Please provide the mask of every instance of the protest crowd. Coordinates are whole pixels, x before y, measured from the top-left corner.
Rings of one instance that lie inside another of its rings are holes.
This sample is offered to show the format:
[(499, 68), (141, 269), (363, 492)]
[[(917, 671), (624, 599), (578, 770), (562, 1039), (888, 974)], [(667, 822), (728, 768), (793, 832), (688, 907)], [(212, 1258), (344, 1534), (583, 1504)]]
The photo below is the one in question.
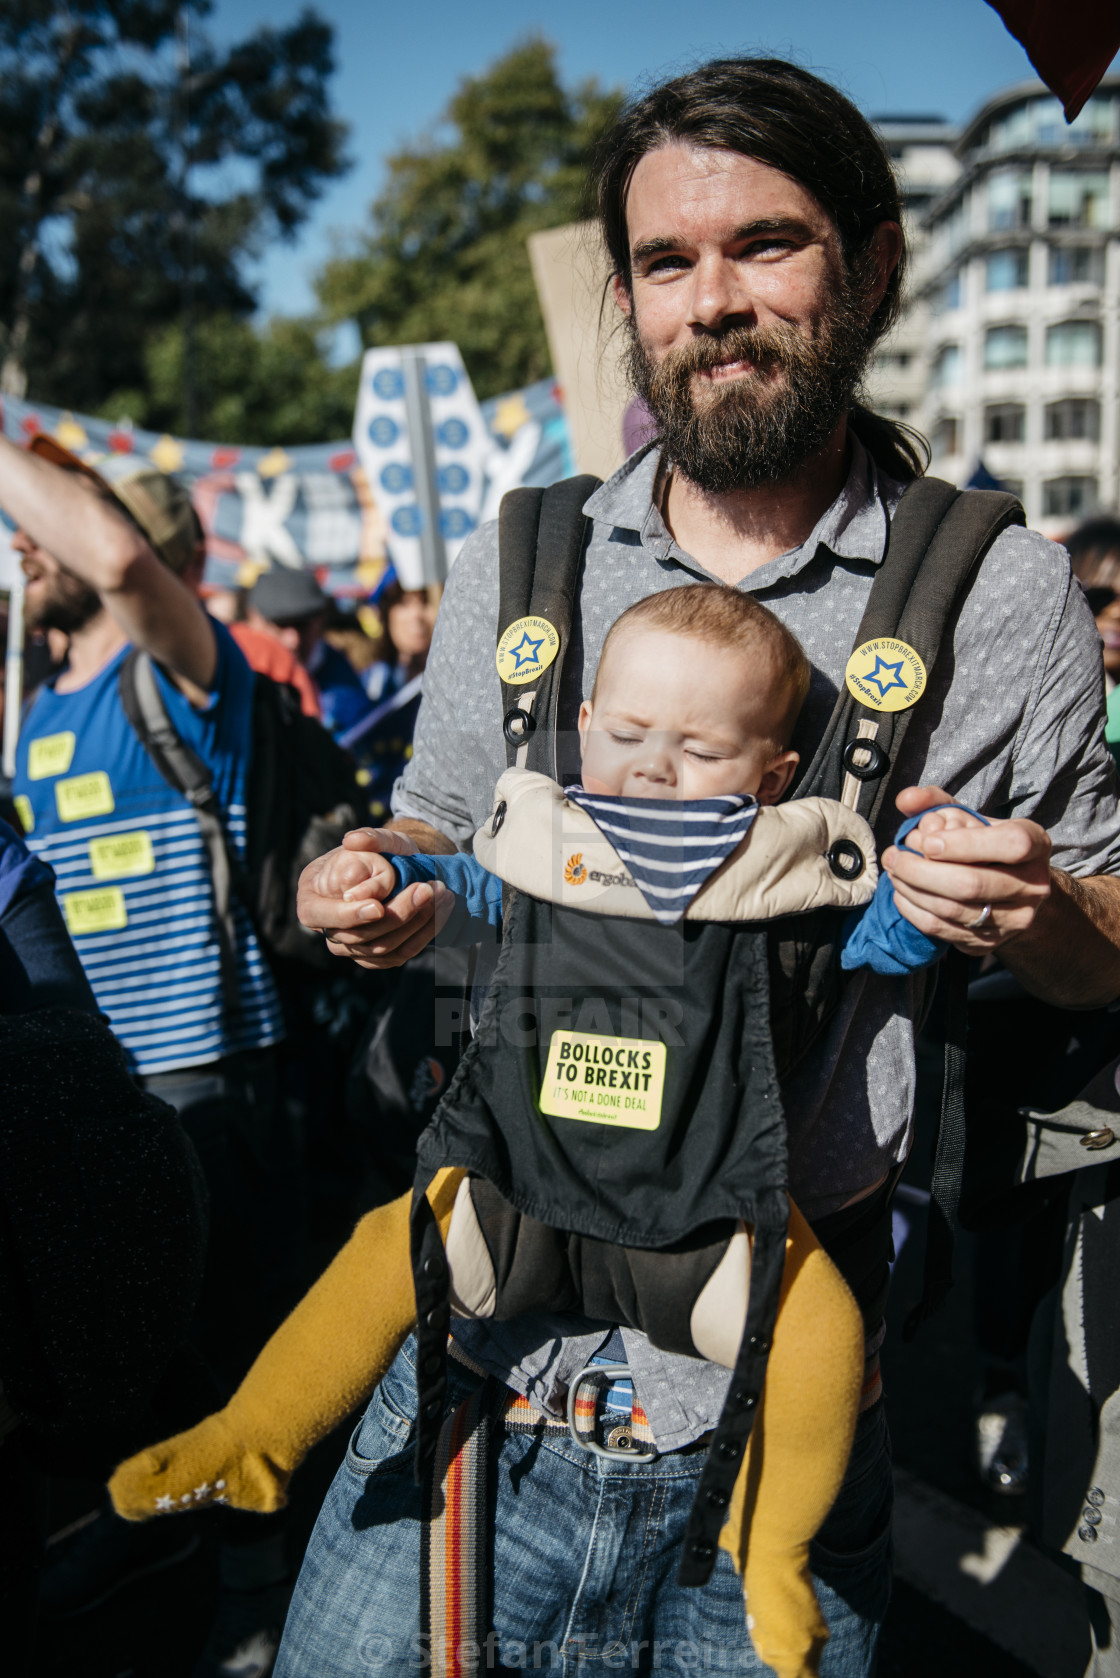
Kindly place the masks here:
[[(0, 446), (0, 500), (23, 571), (27, 675), (0, 859), (0, 1662), (26, 1678), (54, 1631), (177, 1589), (197, 1637), (194, 1678), (359, 1678), (366, 1673), (692, 1668), (842, 1678), (872, 1673), (891, 1590), (891, 1392), (880, 1367), (900, 1212), (923, 1206), (924, 1280), (905, 1332), (922, 1336), (953, 1278), (952, 1232), (966, 1227), (977, 1369), (969, 1471), (1082, 1585), (1087, 1673), (1120, 1676), (1120, 1326), (1115, 1315), (1120, 1063), (1120, 520), (1099, 515), (1055, 543), (1027, 528), (1016, 497), (932, 479), (920, 437), (863, 404), (861, 378), (898, 310), (907, 259), (896, 181), (875, 130), (832, 85), (778, 59), (701, 64), (626, 105), (605, 138), (592, 185), (643, 438), (615, 476), (518, 490), (464, 544), (444, 586), (406, 587), (391, 568), (359, 616), (307, 570), (275, 564), (242, 591), (205, 584), (206, 531), (182, 481), (131, 455), (90, 464), (46, 432)], [(930, 1191), (895, 1194), (918, 1159)]]

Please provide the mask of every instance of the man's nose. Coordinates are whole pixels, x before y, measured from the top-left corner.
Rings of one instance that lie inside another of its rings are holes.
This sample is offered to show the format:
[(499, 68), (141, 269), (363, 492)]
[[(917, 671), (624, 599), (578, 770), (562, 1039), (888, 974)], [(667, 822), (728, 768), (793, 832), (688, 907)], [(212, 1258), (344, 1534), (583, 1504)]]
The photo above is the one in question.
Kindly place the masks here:
[(755, 324), (754, 308), (736, 266), (720, 255), (701, 256), (692, 271), (692, 288), (689, 300), (688, 325), (710, 331), (717, 330), (731, 315), (741, 319), (743, 324)]

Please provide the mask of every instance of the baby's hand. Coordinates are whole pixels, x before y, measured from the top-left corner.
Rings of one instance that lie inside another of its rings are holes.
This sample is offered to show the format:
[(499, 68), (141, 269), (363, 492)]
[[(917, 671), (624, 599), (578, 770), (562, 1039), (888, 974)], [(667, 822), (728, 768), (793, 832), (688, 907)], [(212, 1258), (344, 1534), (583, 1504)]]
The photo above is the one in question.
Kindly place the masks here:
[(904, 848), (924, 852), (924, 841), (933, 836), (952, 829), (979, 828), (988, 825), (968, 809), (958, 806), (948, 806), (926, 814), (914, 829), (909, 832), (902, 843)]
[(331, 854), (320, 874), (318, 889), (322, 895), (347, 901), (359, 900), (386, 899), (398, 888), (398, 877), (391, 863), (386, 856), (376, 852), (362, 852), (340, 849)]

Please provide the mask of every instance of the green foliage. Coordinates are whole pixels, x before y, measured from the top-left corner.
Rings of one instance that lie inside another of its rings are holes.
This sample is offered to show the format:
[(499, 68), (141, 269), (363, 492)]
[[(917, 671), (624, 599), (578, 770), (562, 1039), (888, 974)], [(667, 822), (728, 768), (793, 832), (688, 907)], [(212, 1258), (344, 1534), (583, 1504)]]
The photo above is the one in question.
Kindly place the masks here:
[[(248, 315), (256, 305), (242, 268), (267, 237), (293, 235), (327, 180), (341, 172), (343, 129), (330, 115), (327, 89), (332, 70), (332, 29), (309, 10), (286, 29), (263, 29), (226, 51), (213, 48), (197, 26), (211, 0), (0, 0), (0, 216), (6, 234), (0, 245), (0, 336), (4, 389), (77, 408), (99, 409), (115, 389), (147, 390), (147, 344), (177, 321)], [(176, 430), (190, 418), (180, 399)], [(196, 378), (200, 409), (209, 401)]]
[[(285, 445), (336, 440), (350, 435), (358, 378), (358, 366), (333, 368), (322, 355), (314, 322), (276, 317), (260, 329), (230, 314), (217, 314), (198, 324), (193, 343), (194, 379), (203, 398), (198, 416), (198, 435), (217, 441), (250, 445)], [(185, 349), (183, 326), (179, 322), (154, 333), (145, 349), (143, 386), (118, 390), (98, 408), (101, 416), (114, 421), (125, 419), (150, 429), (180, 431)]]
[(316, 289), (328, 319), (355, 319), (366, 346), (451, 339), (458, 343), (481, 399), (548, 375), (549, 357), (526, 245), (530, 233), (569, 222), (584, 213), (583, 192), (592, 147), (619, 107), (622, 95), (590, 81), (569, 92), (558, 81), (553, 47), (539, 38), (516, 47), (479, 77), (465, 79), (433, 133), (388, 158), (388, 185), (372, 207), (372, 226), (355, 250), (338, 254), (320, 274)]

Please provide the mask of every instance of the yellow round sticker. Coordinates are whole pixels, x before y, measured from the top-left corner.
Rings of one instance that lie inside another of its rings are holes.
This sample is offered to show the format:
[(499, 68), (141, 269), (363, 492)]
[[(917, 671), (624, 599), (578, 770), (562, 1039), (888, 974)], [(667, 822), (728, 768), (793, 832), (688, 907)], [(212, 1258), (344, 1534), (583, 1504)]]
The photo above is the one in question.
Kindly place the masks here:
[(542, 617), (529, 616), (518, 619), (507, 629), (498, 644), (496, 656), (497, 671), (503, 682), (512, 685), (524, 685), (538, 678), (553, 661), (559, 649), (559, 636), (552, 624)]
[(883, 637), (865, 642), (854, 651), (846, 667), (845, 678), (848, 689), (859, 702), (875, 711), (896, 712), (908, 709), (921, 697), (927, 682), (927, 674), (923, 662), (913, 647), (897, 638)]

